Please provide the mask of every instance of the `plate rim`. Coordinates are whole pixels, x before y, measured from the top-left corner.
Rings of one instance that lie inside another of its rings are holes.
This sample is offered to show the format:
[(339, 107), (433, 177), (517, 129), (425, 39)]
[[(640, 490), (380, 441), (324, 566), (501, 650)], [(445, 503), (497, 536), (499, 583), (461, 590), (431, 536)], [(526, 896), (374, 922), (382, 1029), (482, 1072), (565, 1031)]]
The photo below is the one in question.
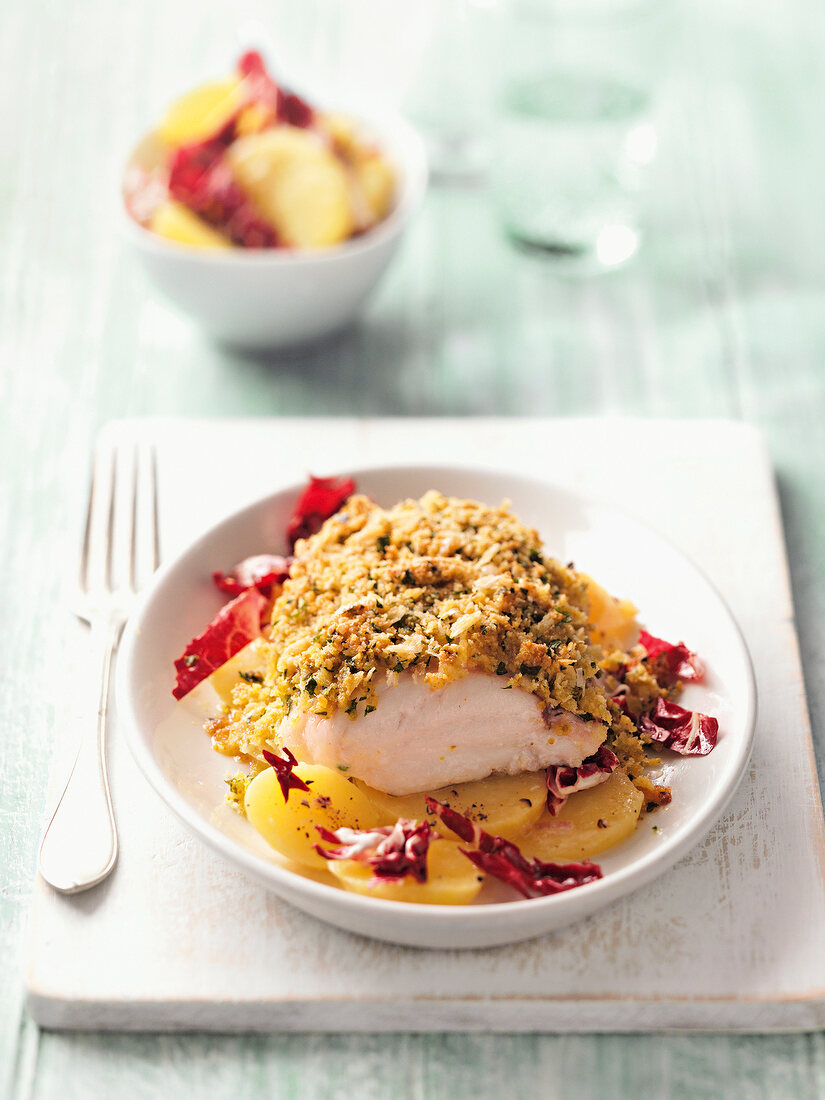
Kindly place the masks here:
[[(333, 895), (336, 907), (355, 919), (363, 913), (408, 918), (414, 914), (434, 932), (468, 927), (482, 936), (484, 942), (450, 943), (450, 947), (504, 944), (539, 935), (594, 914), (667, 872), (705, 837), (724, 812), (745, 777), (755, 738), (758, 702), (753, 663), (744, 635), (724, 596), (700, 566), (663, 531), (595, 495), (578, 492), (540, 476), (468, 463), (388, 463), (333, 470), (328, 476), (363, 478), (388, 472), (411, 475), (473, 475), (514, 482), (564, 496), (580, 506), (618, 516), (652, 532), (692, 569), (713, 595), (738, 641), (746, 682), (746, 707), (742, 725), (743, 734), (724, 781), (681, 836), (666, 839), (663, 845), (585, 887), (545, 897), (459, 906), (447, 906), (367, 897), (310, 879), (250, 851), (201, 815), (173, 786), (152, 753), (133, 705), (130, 670), (142, 637), (139, 624), (171, 572), (206, 544), (287, 494), (298, 495), (306, 483), (291, 482), (256, 498), (203, 529), (155, 573), (126, 624), (118, 656), (115, 686), (118, 718), (130, 750), (145, 779), (187, 829), (219, 855), (289, 902), (339, 927), (360, 930), (333, 913), (322, 917), (318, 910)], [(360, 931), (371, 937), (425, 947), (444, 947), (423, 937), (411, 938)], [(514, 927), (512, 936), (483, 936), (483, 927), (503, 921), (505, 913)], [(570, 911), (566, 919), (553, 920), (563, 911)]]

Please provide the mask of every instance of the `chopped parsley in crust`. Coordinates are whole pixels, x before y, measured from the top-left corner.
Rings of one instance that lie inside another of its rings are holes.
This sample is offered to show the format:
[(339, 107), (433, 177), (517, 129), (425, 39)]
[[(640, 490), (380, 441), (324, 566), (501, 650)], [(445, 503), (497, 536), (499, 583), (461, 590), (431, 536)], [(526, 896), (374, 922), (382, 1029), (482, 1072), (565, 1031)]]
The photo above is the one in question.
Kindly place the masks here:
[(309, 712), (328, 717), (338, 708), (354, 718), (369, 713), (380, 704), (375, 693), (376, 678), (410, 670), (435, 690), (475, 669), (501, 678), (502, 689), (518, 687), (535, 694), (541, 705), (622, 727), (622, 714), (605, 696), (602, 649), (591, 644), (587, 623), (587, 582), (581, 575), (544, 554), (537, 532), (521, 523), (504, 503), (499, 508), (429, 492), (419, 500), (406, 500), (386, 510), (360, 495), (350, 497), (341, 511), (327, 520), (318, 533), (297, 543), (291, 573), (273, 603), (265, 646), (268, 656), (263, 683), (239, 682), (227, 714), (212, 724), (211, 731), (221, 750), (256, 756), (286, 715)]

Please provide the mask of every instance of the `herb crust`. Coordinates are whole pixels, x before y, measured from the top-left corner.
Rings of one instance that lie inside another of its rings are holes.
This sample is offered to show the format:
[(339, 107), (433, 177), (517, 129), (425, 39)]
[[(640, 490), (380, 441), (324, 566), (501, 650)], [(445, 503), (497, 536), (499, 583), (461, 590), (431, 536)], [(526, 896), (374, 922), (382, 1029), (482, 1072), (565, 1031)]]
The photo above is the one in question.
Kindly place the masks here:
[(211, 731), (224, 750), (256, 756), (286, 716), (308, 711), (325, 717), (340, 709), (353, 718), (371, 713), (378, 704), (374, 688), (379, 675), (392, 679), (408, 670), (435, 690), (473, 670), (500, 676), (502, 688), (520, 688), (534, 694), (543, 708), (559, 709), (621, 727), (623, 716), (606, 697), (601, 648), (592, 644), (588, 627), (587, 578), (543, 553), (538, 533), (520, 522), (505, 502), (497, 507), (428, 492), (419, 500), (405, 500), (387, 510), (356, 494), (309, 539), (298, 541), (290, 575), (275, 599), (265, 639), (266, 666), (261, 684), (250, 679), (236, 686), (228, 714), (214, 723)]

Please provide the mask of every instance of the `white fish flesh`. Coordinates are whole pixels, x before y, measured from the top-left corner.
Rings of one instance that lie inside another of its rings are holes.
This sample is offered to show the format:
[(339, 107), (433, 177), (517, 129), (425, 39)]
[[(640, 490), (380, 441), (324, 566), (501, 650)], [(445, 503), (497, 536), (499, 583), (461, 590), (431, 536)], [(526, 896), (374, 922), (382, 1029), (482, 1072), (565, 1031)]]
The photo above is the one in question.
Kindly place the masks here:
[(577, 767), (604, 742), (607, 728), (602, 722), (584, 719), (560, 709), (544, 711), (538, 697), (520, 688), (505, 689), (501, 678), (480, 672), (472, 672), (435, 690), (411, 673), (402, 673), (394, 684), (376, 684), (377, 706), (374, 712), (353, 719), (338, 710), (329, 719), (309, 713), (283, 719), (278, 730), (278, 739), (301, 760), (339, 769), (387, 793), (399, 795), (434, 789), (444, 785), (481, 779), (491, 774), (517, 774), (554, 765)]

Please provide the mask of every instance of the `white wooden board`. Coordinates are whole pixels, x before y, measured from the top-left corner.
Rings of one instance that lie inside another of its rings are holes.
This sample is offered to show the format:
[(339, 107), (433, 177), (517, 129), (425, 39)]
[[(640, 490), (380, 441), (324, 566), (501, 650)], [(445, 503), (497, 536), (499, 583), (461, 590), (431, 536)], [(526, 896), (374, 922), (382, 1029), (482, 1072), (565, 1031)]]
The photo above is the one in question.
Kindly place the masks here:
[[(37, 882), (32, 912), (27, 978), (30, 1010), (40, 1024), (55, 1028), (141, 1029), (601, 1031), (675, 1029), (811, 1029), (825, 1026), (825, 838), (773, 474), (762, 438), (751, 428), (733, 423), (606, 420), (339, 420), (121, 421), (106, 430), (154, 438), (158, 444), (163, 552), (171, 556), (205, 526), (255, 497), (313, 474), (398, 461), (469, 464), (548, 477), (561, 486), (612, 501), (670, 536), (714, 580), (739, 621), (753, 656), (761, 711), (752, 763), (729, 812), (689, 856), (654, 884), (582, 923), (533, 941), (484, 951), (431, 952), (373, 942), (334, 929), (298, 912), (224, 864), (185, 832), (143, 780), (115, 729), (111, 754), (113, 791), (121, 837), (121, 857), (115, 873), (100, 889), (74, 897), (59, 897)], [(77, 720), (95, 693), (86, 683), (82, 633), (61, 674)]]

